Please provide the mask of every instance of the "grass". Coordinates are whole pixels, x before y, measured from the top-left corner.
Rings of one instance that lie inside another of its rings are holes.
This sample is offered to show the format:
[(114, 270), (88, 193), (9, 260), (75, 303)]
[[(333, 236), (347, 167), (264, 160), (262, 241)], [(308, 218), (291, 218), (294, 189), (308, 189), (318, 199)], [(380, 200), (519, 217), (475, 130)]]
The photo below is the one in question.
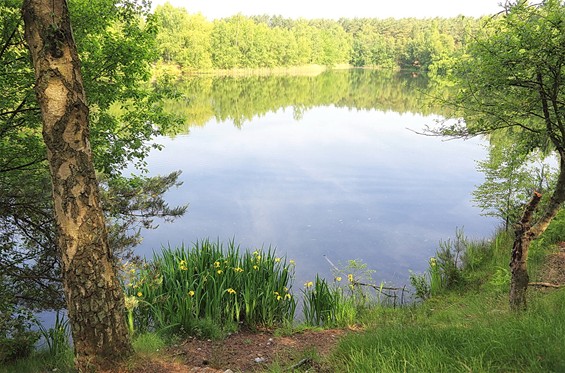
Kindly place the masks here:
[[(529, 289), (529, 310), (519, 314), (510, 311), (508, 303), (508, 290), (509, 278), (504, 270), (507, 266), (512, 245), (511, 236), (505, 232), (500, 232), (491, 242), (467, 242), (459, 267), (460, 281), (447, 288), (436, 289), (432, 297), (421, 303), (398, 309), (375, 307), (369, 310), (362, 319), (366, 330), (360, 333), (352, 333), (342, 338), (335, 352), (326, 363), (331, 371), (342, 372), (512, 372), (565, 372), (565, 361), (563, 336), (565, 332), (565, 289), (544, 293)], [(551, 245), (535, 248), (531, 259), (534, 272), (550, 249)], [(451, 271), (454, 267), (444, 264), (443, 269)]]
[(562, 353), (565, 328), (565, 291), (559, 291), (531, 302), (530, 310), (520, 316), (509, 311), (506, 297), (497, 297), (485, 303), (484, 294), (473, 294), (461, 297), (453, 295), (413, 308), (396, 310), (394, 315), (376, 312), (370, 316), (374, 323), (363, 333), (351, 334), (343, 338), (331, 360), (336, 371), (345, 372), (377, 371), (384, 372), (565, 372), (565, 357)]

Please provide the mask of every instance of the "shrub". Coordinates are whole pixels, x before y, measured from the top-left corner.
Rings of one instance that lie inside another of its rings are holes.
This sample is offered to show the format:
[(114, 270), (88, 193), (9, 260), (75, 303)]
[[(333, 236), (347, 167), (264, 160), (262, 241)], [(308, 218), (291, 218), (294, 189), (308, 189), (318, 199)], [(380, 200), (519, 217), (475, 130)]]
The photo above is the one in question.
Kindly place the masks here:
[(35, 323), (35, 319), (31, 311), (17, 306), (12, 303), (2, 301), (0, 304), (0, 363), (7, 363), (18, 359), (27, 357), (33, 352), (35, 344), (39, 338), (39, 334), (31, 330), (31, 326)]

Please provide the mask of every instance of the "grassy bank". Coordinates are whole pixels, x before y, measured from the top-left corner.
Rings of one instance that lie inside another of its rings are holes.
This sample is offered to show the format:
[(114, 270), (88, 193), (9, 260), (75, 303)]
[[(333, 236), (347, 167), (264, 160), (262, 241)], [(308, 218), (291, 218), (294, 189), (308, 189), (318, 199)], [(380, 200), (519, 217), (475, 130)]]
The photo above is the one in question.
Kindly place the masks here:
[(464, 295), (453, 294), (439, 297), (420, 306), (396, 310), (376, 310), (367, 317), (368, 328), (362, 333), (351, 333), (342, 339), (330, 360), (335, 372), (561, 372), (565, 371), (565, 361), (563, 336), (565, 332), (565, 291), (556, 291), (546, 295), (532, 295), (530, 308), (525, 314), (515, 315), (508, 310), (506, 294), (477, 292)]
[(329, 67), (327, 66), (314, 64), (298, 66), (292, 66), (265, 68), (242, 68), (224, 69), (202, 70), (182, 70), (179, 66), (175, 64), (159, 62), (153, 68), (153, 79), (160, 79), (164, 76), (179, 78), (184, 76), (201, 75), (228, 76), (235, 77), (258, 76), (300, 76), (313, 77), (318, 75), (327, 70), (341, 70), (354, 68), (348, 64), (340, 64)]
[[(327, 364), (336, 372), (555, 372), (565, 372), (565, 341), (565, 289), (542, 290), (530, 288), (528, 312), (517, 314), (510, 311), (508, 301), (509, 274), (507, 270), (512, 241), (508, 233), (500, 233), (490, 242), (467, 244), (462, 254), (458, 282), (440, 290), (424, 302), (399, 309), (372, 308), (363, 318), (365, 329), (362, 333), (351, 333), (342, 339)], [(533, 249), (530, 265), (532, 281), (540, 278), (546, 258), (557, 250), (554, 243), (560, 236), (556, 230), (551, 230)], [(433, 279), (432, 260), (428, 278)], [(451, 248), (457, 247), (456, 242), (451, 242)]]

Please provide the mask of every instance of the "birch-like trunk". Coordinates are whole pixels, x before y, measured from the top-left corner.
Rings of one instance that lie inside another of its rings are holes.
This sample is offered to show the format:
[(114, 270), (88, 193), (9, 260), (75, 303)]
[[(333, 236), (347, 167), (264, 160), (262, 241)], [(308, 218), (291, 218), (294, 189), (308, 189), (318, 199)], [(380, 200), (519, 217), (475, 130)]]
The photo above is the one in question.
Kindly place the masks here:
[(52, 180), (54, 208), (58, 231), (58, 243), (61, 260), (64, 290), (74, 345), (76, 366), (81, 371), (88, 371), (110, 366), (132, 352), (124, 315), (124, 295), (117, 276), (113, 256), (108, 244), (106, 227), (99, 200), (99, 194), (89, 141), (89, 112), (83, 87), (79, 60), (72, 33), (66, 0), (25, 0), (22, 8), (25, 25), (25, 36), (31, 53), (36, 81), (36, 94), (42, 113), (44, 138)]

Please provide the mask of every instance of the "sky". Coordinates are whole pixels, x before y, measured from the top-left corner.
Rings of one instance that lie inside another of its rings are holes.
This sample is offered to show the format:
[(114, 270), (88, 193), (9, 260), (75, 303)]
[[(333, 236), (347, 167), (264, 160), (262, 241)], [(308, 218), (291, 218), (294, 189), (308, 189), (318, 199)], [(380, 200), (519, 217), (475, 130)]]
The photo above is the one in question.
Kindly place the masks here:
[(497, 13), (501, 10), (500, 4), (502, 0), (347, 0), (343, 1), (329, 0), (153, 0), (154, 6), (168, 2), (177, 7), (185, 7), (189, 13), (201, 13), (209, 19), (225, 18), (240, 13), (244, 15), (280, 15), (286, 18), (304, 18), (308, 19), (317, 18), (338, 19), (342, 17), (347, 18), (394, 18), (415, 17), (420, 18), (443, 17), (454, 17), (460, 15), (475, 17)]

